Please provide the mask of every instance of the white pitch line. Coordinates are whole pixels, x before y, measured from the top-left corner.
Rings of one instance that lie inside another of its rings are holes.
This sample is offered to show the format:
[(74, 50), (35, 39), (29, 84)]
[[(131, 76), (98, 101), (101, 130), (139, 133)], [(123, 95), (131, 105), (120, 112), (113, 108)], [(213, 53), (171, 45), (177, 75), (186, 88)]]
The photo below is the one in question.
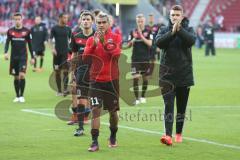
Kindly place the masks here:
[[(230, 148), (240, 150), (240, 146), (228, 144), (224, 144), (216, 142), (203, 139), (200, 139), (188, 137), (184, 137), (182, 138), (190, 141), (192, 141), (197, 142), (210, 144), (223, 147), (228, 148)], [(161, 132), (148, 130), (140, 128), (131, 127), (122, 125), (118, 125), (119, 128), (122, 128), (134, 131), (138, 131), (139, 132), (153, 134), (158, 135), (162, 135), (163, 133)], [(47, 113), (43, 113), (38, 111), (36, 111), (29, 109), (23, 109), (20, 111), (36, 114), (46, 116), (57, 118), (56, 117), (54, 114)], [(109, 123), (103, 122), (100, 123), (104, 125), (109, 125)]]
[[(240, 109), (240, 106), (188, 106), (187, 109)], [(163, 109), (163, 106), (144, 106), (146, 107), (140, 106), (123, 106), (122, 105), (121, 110), (123, 109), (124, 110), (131, 110), (140, 109), (144, 110), (153, 109)], [(42, 111), (47, 111), (55, 109), (53, 108), (33, 108), (31, 109)], [(65, 110), (64, 108), (63, 110)]]
[(32, 110), (30, 109), (23, 109), (20, 111), (31, 113), (42, 115), (52, 117), (56, 117), (54, 114), (46, 113), (41, 112)]

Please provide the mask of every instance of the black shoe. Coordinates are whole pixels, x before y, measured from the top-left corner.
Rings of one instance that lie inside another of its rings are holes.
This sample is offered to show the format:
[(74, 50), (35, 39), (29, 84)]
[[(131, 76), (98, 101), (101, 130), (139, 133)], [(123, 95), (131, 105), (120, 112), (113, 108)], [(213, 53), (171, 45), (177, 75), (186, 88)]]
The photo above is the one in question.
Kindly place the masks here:
[(82, 129), (76, 129), (75, 134), (74, 132), (74, 136), (79, 137), (77, 136), (82, 136), (84, 134), (84, 130)]

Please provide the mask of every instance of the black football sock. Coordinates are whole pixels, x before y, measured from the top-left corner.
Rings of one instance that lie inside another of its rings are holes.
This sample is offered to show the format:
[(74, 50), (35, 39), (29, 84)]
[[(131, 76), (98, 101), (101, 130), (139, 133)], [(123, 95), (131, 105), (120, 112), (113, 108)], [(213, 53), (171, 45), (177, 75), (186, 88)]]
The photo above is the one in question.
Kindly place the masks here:
[(25, 79), (20, 79), (19, 83), (20, 89), (20, 97), (22, 97), (24, 93), (26, 81)]
[(83, 128), (84, 122), (84, 118), (85, 106), (82, 104), (78, 104), (77, 111), (77, 116), (78, 114), (77, 118), (78, 116), (79, 125), (79, 129), (83, 129), (81, 130), (85, 129)]
[(148, 80), (144, 80), (143, 82), (142, 89), (142, 95), (140, 96), (145, 97), (145, 95), (148, 85)]
[(99, 133), (99, 129), (91, 129), (91, 132), (93, 144), (99, 145), (98, 144), (98, 139)]
[(133, 85), (134, 93), (137, 100), (139, 97), (138, 92), (139, 94), (138, 80), (139, 79), (133, 79)]
[(116, 134), (118, 130), (118, 128), (116, 127), (109, 127), (110, 131), (111, 131), (110, 138), (112, 139), (116, 139)]
[(40, 68), (42, 68), (43, 64), (43, 60), (44, 60), (42, 56), (40, 59)]
[(59, 93), (61, 93), (61, 73), (60, 72), (56, 72), (55, 76), (56, 80), (57, 88)]
[(16, 96), (17, 97), (21, 96), (19, 94), (19, 80), (17, 79), (14, 80), (14, 85)]
[(37, 66), (37, 58), (35, 57), (34, 59), (35, 63), (34, 64), (34, 68), (38, 67)]

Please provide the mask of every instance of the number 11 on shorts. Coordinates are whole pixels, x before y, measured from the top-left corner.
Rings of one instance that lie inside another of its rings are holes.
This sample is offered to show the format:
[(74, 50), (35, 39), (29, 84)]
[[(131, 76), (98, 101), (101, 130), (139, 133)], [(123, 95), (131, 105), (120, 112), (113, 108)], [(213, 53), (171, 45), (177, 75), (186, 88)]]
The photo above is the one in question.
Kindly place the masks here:
[(97, 97), (91, 97), (90, 100), (91, 100), (91, 104), (92, 106), (99, 105), (99, 102)]

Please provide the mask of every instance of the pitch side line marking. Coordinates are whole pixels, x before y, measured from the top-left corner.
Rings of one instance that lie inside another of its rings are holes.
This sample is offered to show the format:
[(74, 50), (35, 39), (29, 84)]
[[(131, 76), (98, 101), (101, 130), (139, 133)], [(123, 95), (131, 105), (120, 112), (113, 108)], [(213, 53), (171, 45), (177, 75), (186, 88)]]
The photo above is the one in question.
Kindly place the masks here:
[[(187, 109), (240, 109), (240, 106), (188, 106)], [(121, 107), (121, 110), (126, 110), (130, 109), (128, 110), (140, 109), (144, 110), (153, 109), (163, 109), (163, 106), (158, 106), (160, 107), (154, 106), (149, 106), (145, 107), (139, 106), (123, 106), (125, 107)], [(34, 110), (45, 111), (53, 110), (53, 108), (33, 108)]]
[[(228, 148), (230, 148), (240, 150), (240, 146), (227, 144), (224, 144), (216, 142), (203, 139), (200, 139), (188, 137), (182, 137), (185, 139), (191, 141), (197, 142), (210, 144), (223, 147)], [(154, 131), (138, 128), (130, 127), (122, 125), (119, 125), (119, 128), (122, 128), (134, 131), (138, 131), (139, 132), (153, 134), (157, 135), (161, 135), (164, 133), (160, 132)], [(53, 118), (57, 117), (53, 114), (48, 113), (44, 113), (37, 111), (36, 111), (29, 109), (22, 109), (23, 112), (25, 112), (41, 115), (51, 117), (55, 117)], [(100, 123), (104, 125), (109, 125), (109, 123), (103, 122)]]

